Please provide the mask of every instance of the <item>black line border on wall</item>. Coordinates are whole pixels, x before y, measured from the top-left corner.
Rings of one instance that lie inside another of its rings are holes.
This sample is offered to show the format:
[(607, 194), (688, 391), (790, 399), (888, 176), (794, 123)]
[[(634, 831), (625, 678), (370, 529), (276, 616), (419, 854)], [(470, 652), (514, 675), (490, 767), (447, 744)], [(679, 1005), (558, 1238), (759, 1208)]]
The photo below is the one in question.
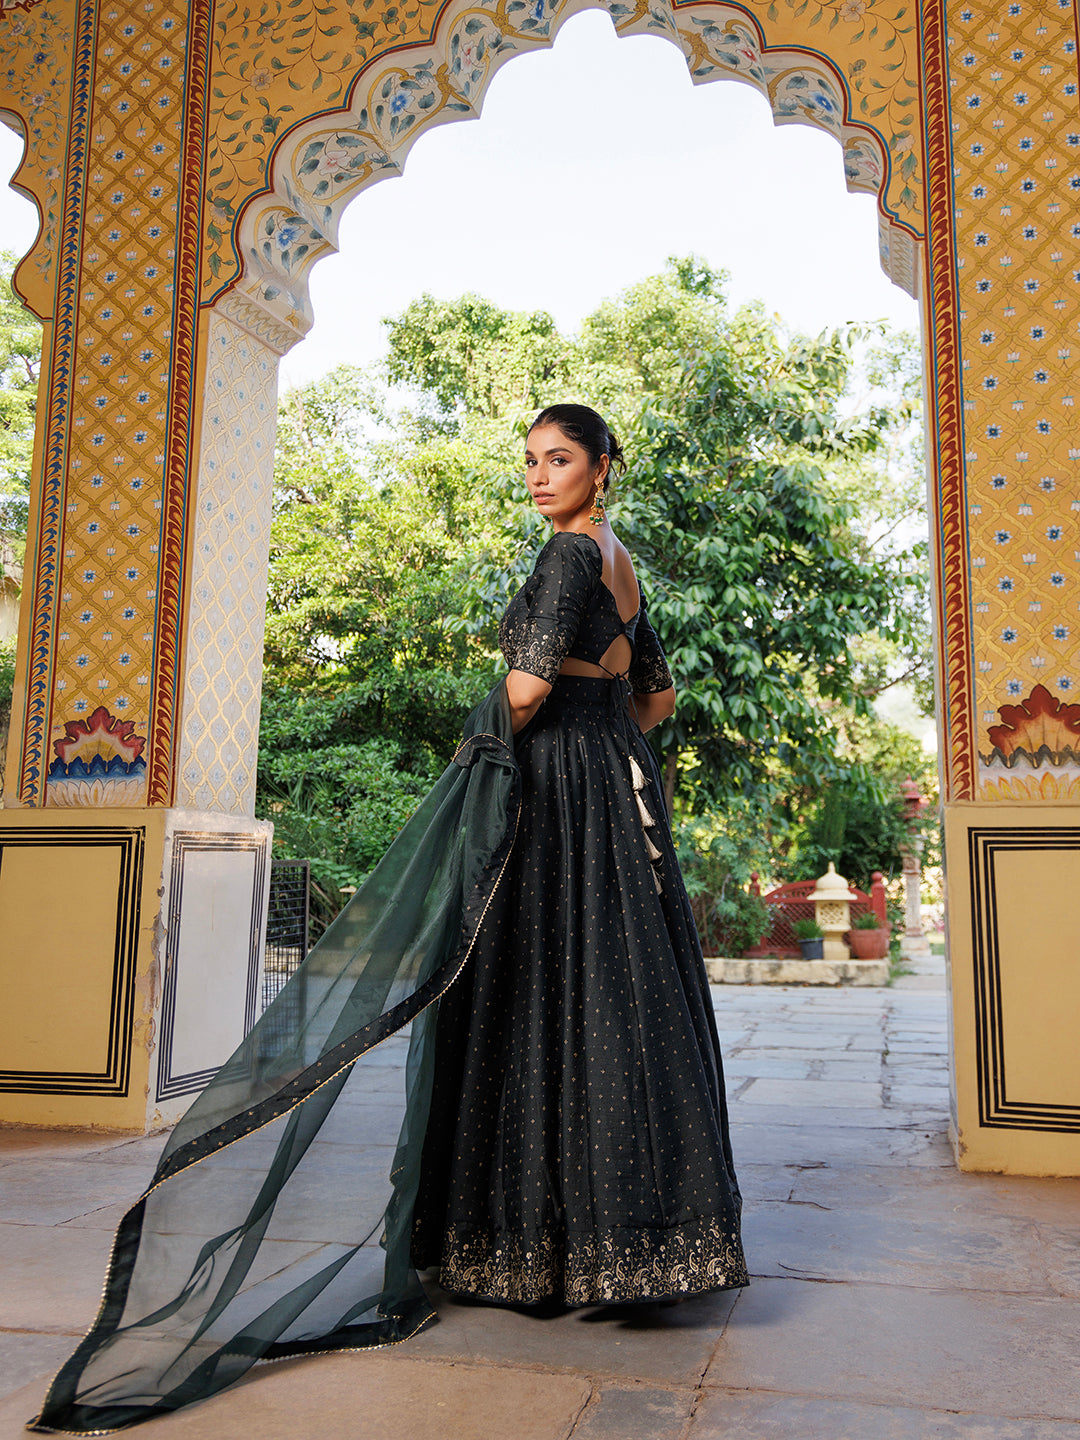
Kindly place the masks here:
[(268, 842), (268, 837), (238, 832), (174, 832), (172, 840), (163, 991), (160, 1015), (157, 1102), (200, 1092), (221, 1066), (175, 1075), (172, 1070), (177, 997), (180, 927), (186, 859), (190, 853), (251, 851), (255, 854), (248, 942), (248, 971), (245, 1000), (244, 1035), (256, 1021), (260, 971), (260, 955)]
[(997, 918), (997, 856), (1003, 852), (1026, 851), (1080, 850), (1080, 827), (968, 828), (968, 852), (970, 869), (975, 1017), (975, 1055), (980, 1127), (1080, 1134), (1080, 1105), (1056, 1104), (1022, 1100), (1007, 1095), (1000, 955)]
[(128, 1095), (134, 1015), (135, 980), (145, 849), (145, 827), (58, 826), (4, 827), (0, 832), (0, 868), (5, 849), (18, 847), (92, 849), (107, 847), (120, 849), (120, 878), (116, 917), (106, 1067), (102, 1072), (0, 1069), (0, 1092), (32, 1094), (78, 1094), (120, 1097)]

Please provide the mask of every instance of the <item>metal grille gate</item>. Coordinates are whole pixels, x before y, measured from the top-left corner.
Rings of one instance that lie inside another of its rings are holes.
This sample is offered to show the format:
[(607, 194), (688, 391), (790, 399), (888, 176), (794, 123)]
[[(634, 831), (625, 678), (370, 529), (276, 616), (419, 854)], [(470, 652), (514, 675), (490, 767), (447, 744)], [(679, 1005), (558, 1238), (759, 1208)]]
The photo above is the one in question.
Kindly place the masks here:
[(262, 993), (262, 1008), (266, 1008), (305, 959), (308, 949), (310, 866), (307, 860), (276, 860), (272, 862)]

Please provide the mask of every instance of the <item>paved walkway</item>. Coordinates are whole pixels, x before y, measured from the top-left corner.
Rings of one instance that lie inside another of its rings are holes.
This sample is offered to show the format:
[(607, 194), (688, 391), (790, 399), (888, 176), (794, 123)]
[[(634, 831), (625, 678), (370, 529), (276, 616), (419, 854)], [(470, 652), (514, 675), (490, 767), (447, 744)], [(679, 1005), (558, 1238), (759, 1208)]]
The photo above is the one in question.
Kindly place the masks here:
[[(229, 1393), (135, 1432), (149, 1440), (675, 1440), (1080, 1440), (1080, 1182), (958, 1175), (947, 1146), (946, 1007), (940, 970), (930, 966), (890, 990), (716, 987), (714, 994), (727, 1060), (736, 1156), (747, 1199), (745, 1241), (754, 1284), (747, 1291), (694, 1299), (674, 1307), (605, 1308), (541, 1318), (436, 1297), (443, 1322), (397, 1351), (333, 1356), (261, 1367)], [(95, 1313), (113, 1224), (147, 1178), (161, 1143), (0, 1130), (0, 1440), (21, 1436), (50, 1376)]]

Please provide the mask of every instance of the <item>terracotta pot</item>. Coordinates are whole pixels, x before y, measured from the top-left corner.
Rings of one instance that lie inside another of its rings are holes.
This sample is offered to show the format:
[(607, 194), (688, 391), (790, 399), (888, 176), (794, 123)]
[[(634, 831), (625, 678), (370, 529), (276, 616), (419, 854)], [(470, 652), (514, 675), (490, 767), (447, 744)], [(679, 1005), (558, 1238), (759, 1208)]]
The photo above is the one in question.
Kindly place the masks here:
[(880, 959), (888, 956), (890, 933), (888, 928), (878, 928), (873, 930), (861, 929), (852, 929), (847, 936), (849, 947), (854, 957), (858, 959)]

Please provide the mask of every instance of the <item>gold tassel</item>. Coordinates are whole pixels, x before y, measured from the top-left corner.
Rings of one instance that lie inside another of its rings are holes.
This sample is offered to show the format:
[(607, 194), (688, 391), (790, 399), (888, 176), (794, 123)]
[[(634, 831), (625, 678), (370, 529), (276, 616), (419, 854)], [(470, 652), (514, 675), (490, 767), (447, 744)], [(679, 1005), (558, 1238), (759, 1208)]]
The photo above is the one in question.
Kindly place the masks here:
[(662, 887), (658, 867), (662, 857), (662, 853), (653, 841), (648, 832), (656, 823), (647, 808), (640, 793), (650, 781), (635, 758), (632, 754), (629, 758), (633, 790), (643, 828), (643, 832), (651, 864), (654, 884), (657, 894), (662, 893)]

